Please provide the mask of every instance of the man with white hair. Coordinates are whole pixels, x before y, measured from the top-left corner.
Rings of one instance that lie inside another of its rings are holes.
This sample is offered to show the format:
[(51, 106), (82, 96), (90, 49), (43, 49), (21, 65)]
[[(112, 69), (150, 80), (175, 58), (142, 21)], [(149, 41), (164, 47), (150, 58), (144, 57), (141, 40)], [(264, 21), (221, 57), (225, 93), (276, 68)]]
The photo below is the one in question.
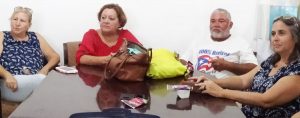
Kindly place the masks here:
[(233, 25), (230, 14), (226, 9), (218, 8), (212, 12), (210, 19), (210, 33), (211, 33), (210, 37), (203, 40), (201, 39), (199, 43), (195, 43), (195, 45), (191, 47), (190, 46), (191, 50), (183, 56), (183, 60), (184, 59), (193, 63), (194, 71), (201, 71), (211, 75), (213, 75), (217, 78), (222, 78), (234, 75), (239, 75), (244, 74), (254, 68), (257, 64), (257, 60), (253, 52), (248, 43), (241, 38), (237, 36), (230, 33), (230, 29), (231, 29)]

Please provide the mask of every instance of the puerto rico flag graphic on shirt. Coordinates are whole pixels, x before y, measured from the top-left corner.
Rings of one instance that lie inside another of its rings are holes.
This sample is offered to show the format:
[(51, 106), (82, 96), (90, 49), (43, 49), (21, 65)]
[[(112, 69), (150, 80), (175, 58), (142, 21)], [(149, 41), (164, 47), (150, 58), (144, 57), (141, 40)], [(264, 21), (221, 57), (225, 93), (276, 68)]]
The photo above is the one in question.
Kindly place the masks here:
[(208, 55), (202, 55), (197, 58), (196, 69), (199, 71), (209, 71), (214, 69), (212, 68), (210, 60), (213, 59)]

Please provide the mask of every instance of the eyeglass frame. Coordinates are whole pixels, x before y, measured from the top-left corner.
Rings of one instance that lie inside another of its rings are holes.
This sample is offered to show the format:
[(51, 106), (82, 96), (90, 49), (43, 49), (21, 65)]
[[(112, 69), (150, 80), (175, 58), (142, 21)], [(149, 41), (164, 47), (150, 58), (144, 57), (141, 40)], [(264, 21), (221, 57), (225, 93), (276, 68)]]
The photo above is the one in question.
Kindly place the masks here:
[(32, 16), (33, 10), (32, 9), (27, 7), (17, 6), (16, 8), (15, 6), (12, 16), (8, 19), (11, 20), (12, 18), (15, 14), (15, 13), (22, 12), (26, 13), (29, 17), (29, 20), (30, 24), (32, 20)]
[(32, 14), (33, 12), (33, 10), (32, 9), (27, 7), (18, 6), (14, 8), (14, 12), (19, 11), (25, 10)]

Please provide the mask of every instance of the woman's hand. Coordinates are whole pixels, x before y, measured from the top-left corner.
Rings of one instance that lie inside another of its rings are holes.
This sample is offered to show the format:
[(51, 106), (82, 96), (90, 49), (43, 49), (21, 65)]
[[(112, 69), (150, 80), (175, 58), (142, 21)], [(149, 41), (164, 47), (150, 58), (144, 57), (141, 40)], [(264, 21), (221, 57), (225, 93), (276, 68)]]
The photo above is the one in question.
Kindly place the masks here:
[(107, 63), (118, 53), (115, 53), (111, 52), (108, 56), (104, 57), (107, 59), (105, 59), (105, 63)]
[(193, 86), (193, 87), (192, 91), (197, 92), (203, 92), (201, 90), (204, 88), (201, 88), (198, 86), (195, 85), (198, 84), (208, 80), (205, 76), (200, 76), (198, 77), (190, 77), (187, 79), (181, 82), (181, 84)]
[(17, 84), (17, 80), (10, 74), (8, 75), (4, 78), (6, 86), (12, 90), (14, 93), (16, 91), (18, 87)]
[(216, 97), (222, 97), (223, 95), (223, 93), (224, 89), (212, 81), (210, 80), (205, 80), (205, 81), (201, 83), (195, 84), (195, 86), (199, 86), (199, 91), (202, 91), (202, 93), (206, 93)]
[(209, 80), (204, 76), (201, 76), (197, 77), (190, 77), (185, 81), (196, 83), (201, 83), (207, 80)]
[(48, 71), (49, 72), (47, 69), (43, 68), (37, 73), (39, 74), (48, 75)]

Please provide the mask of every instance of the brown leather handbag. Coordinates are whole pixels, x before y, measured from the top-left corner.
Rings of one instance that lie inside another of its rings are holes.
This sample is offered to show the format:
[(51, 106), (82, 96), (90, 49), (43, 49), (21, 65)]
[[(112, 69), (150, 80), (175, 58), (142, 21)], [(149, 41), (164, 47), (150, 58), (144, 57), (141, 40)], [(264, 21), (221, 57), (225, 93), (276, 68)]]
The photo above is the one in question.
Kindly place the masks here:
[(123, 44), (119, 51), (114, 55), (112, 57), (106, 65), (104, 71), (104, 76), (106, 79), (110, 79), (115, 78), (124, 81), (143, 81), (151, 61), (152, 55), (152, 49), (147, 49), (140, 45), (136, 43), (128, 41), (129, 40), (124, 39)]

